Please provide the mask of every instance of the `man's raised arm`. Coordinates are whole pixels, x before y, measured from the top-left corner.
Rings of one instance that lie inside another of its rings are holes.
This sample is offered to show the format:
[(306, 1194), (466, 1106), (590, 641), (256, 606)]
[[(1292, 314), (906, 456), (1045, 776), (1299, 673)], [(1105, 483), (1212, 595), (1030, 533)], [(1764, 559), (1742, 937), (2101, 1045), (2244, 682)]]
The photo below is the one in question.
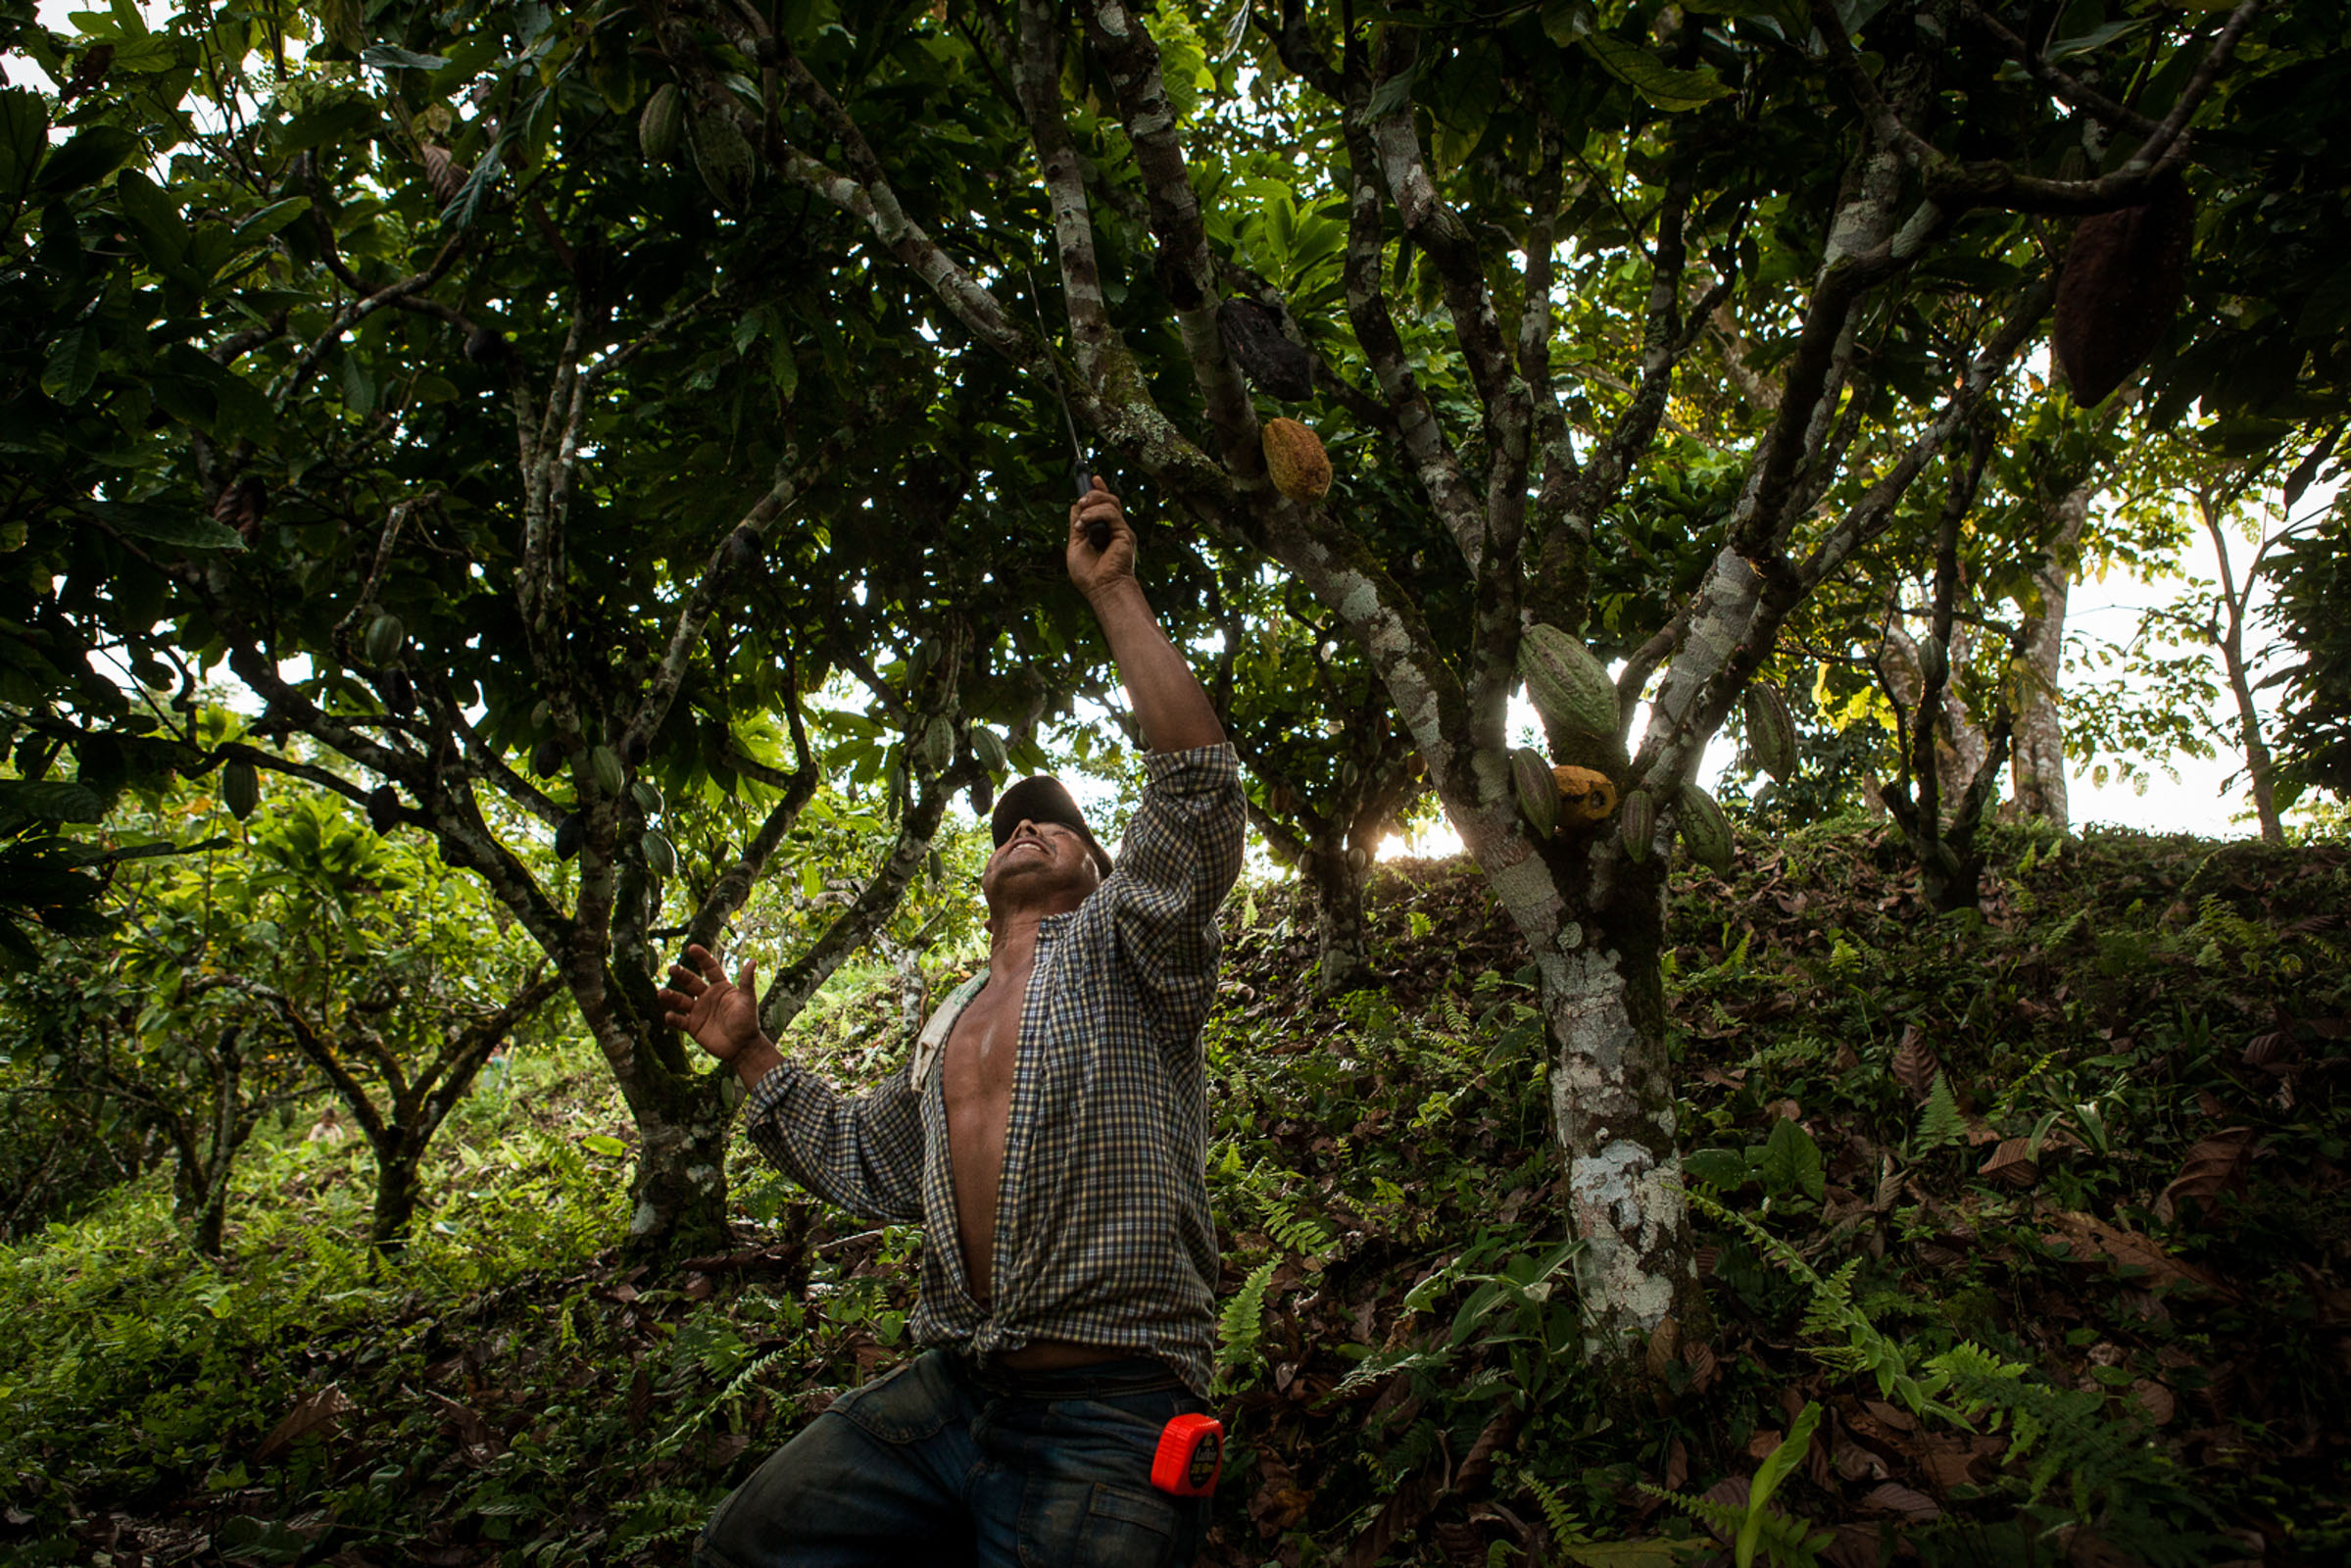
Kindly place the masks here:
[[(1187, 662), (1166, 637), (1135, 577), (1136, 539), (1117, 499), (1096, 476), (1092, 493), (1072, 506), (1066, 559), (1069, 575), (1094, 607), (1151, 752), (1177, 752), (1222, 744), (1227, 739), (1207, 696)], [(1109, 539), (1098, 554), (1088, 538), (1087, 523), (1098, 518), (1110, 523)]]

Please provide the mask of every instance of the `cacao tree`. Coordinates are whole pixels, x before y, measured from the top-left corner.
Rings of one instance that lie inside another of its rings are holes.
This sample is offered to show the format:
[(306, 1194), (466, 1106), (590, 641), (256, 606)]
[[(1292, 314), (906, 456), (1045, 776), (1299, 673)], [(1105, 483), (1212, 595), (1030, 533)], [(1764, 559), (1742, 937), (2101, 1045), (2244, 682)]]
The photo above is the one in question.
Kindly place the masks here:
[[(723, 137), (675, 162), (641, 157), (648, 78), (627, 26), (526, 8), (427, 19), (385, 38), (318, 34), (300, 62), (268, 69), (269, 27), (242, 14), (192, 12), (170, 24), (188, 70), (117, 110), (131, 126), (118, 196), (170, 159), (171, 197), (132, 226), (129, 281), (153, 325), (121, 369), (156, 411), (132, 477), (75, 522), (169, 586), (172, 643), (193, 666), (224, 665), (262, 705), (246, 738), (210, 748), (195, 766), (298, 779), (343, 799), (380, 833), (423, 833), (445, 862), (476, 876), (544, 954), (609, 1063), (643, 1136), (632, 1188), (636, 1244), (705, 1250), (723, 1242), (726, 1107), (721, 1085), (661, 1023), (652, 988), (677, 942), (712, 942), (780, 855), (826, 768), (862, 780), (885, 803), (896, 833), (850, 901), (773, 974), (762, 1006), (776, 1030), (894, 908), (955, 795), (1041, 758), (1025, 737), (1057, 698), (1032, 611), (1053, 602), (1060, 519), (1031, 512), (1008, 544), (1005, 504), (977, 481), (1018, 470), (988, 376), (950, 374), (959, 352), (928, 293), (835, 267), (805, 203), (738, 220), (744, 175)], [(682, 877), (672, 816), (753, 807), (743, 833)], [(158, 519), (230, 518), (212, 555), (154, 549)], [(211, 310), (180, 308), (183, 273), (225, 253), (235, 262)], [(192, 140), (177, 95), (191, 96), (222, 128)]]
[[(2159, 122), (2119, 138), (2112, 170), (2062, 172), (2062, 96), (2109, 109), (2031, 74), (2044, 57), (1938, 19), (1878, 12), (1856, 40), (1833, 9), (1536, 6), (1499, 15), (1444, 7), (1348, 19), (1289, 7), (1142, 15), (1116, 0), (1061, 11), (1030, 0), (851, 22), (813, 6), (774, 31), (715, 5), (675, 10), (727, 41), (696, 66), (669, 55), (710, 102), (728, 58), (774, 60), (775, 101), (741, 108), (779, 181), (847, 213), (1006, 365), (1041, 380), (1055, 367), (1049, 342), (1010, 309), (962, 238), (972, 214), (1025, 213), (1041, 185), (1071, 329), (1070, 398), (1095, 438), (1151, 480), (1153, 498), (1290, 571), (1364, 647), (1446, 813), (1533, 950), (1556, 1050), (1550, 1080), (1593, 1348), (1610, 1359), (1700, 1330), (1702, 1307), (1680, 1203), (1659, 952), (1664, 856), (1629, 852), (1609, 821), (1578, 837), (1532, 834), (1514, 800), (1503, 727), (1525, 634), (1546, 624), (1620, 658), (1615, 723), (1572, 753), (1554, 724), (1554, 756), (1663, 803), (1647, 851), (1667, 846), (1697, 760), (1798, 603), (1848, 566), (2038, 331), (2054, 283), (2019, 214), (2081, 215), (2136, 203), (2186, 155), (2184, 134), (2258, 11), (2149, 24), (2166, 83)], [(1250, 220), (1277, 193), (1295, 215), (1342, 224), (1336, 290), (1285, 299), (1285, 334), (1315, 355), (1309, 419), (1333, 452), (1367, 451), (1405, 475), (1444, 538), (1469, 622), (1443, 635), (1356, 517), (1346, 462), (1321, 499), (1264, 453), (1269, 411), (1218, 330), (1221, 306), (1254, 273)], [(1673, 552), (1687, 588), (1663, 616), (1613, 619), (1593, 601), (1629, 478), (1651, 457), (1684, 377), (1725, 309), (1772, 395), (1724, 431), (1742, 471), (1734, 504)], [(1974, 337), (1932, 358), (1939, 377), (1911, 387), (1877, 380), (1873, 355), (1945, 258), (1964, 258), (1980, 308)], [(1249, 154), (1194, 128), (1242, 94), (1280, 117), (1287, 149)], [(987, 175), (933, 193), (934, 144), (945, 125), (977, 140)], [(1640, 311), (1610, 315), (1601, 278), (1636, 277)], [(1205, 42), (1224, 31), (1241, 53), (1212, 66)], [(1889, 402), (1903, 408), (1904, 440), (1881, 440)], [(1573, 368), (1604, 361), (1613, 388)], [(1644, 731), (1623, 727), (1646, 692)]]

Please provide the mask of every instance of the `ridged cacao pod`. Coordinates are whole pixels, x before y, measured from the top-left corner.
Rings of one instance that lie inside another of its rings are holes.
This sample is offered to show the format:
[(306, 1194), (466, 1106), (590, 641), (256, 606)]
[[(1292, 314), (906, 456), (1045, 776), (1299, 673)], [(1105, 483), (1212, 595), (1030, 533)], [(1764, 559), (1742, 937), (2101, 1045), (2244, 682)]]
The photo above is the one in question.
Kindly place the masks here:
[(1749, 746), (1758, 764), (1775, 780), (1785, 781), (1795, 771), (1796, 740), (1792, 716), (1780, 690), (1765, 681), (1750, 685), (1745, 695), (1745, 720)]
[(534, 775), (543, 778), (553, 777), (563, 765), (563, 754), (561, 744), (557, 740), (550, 739), (541, 742), (533, 749), (529, 762), (530, 770)]
[(560, 859), (568, 860), (578, 854), (584, 838), (584, 824), (579, 814), (566, 814), (559, 823), (555, 834), (554, 849)]
[(926, 726), (916, 747), (915, 759), (922, 771), (933, 775), (943, 771), (953, 760), (955, 746), (954, 726), (946, 716), (940, 715), (932, 718)]
[(1560, 798), (1559, 822), (1562, 829), (1572, 831), (1587, 829), (1605, 821), (1616, 809), (1617, 794), (1614, 783), (1602, 773), (1586, 767), (1563, 764), (1551, 768), (1556, 792)]
[(1371, 855), (1368, 849), (1360, 846), (1348, 848), (1347, 858), (1348, 867), (1359, 876), (1367, 871), (1371, 863)]
[(1553, 835), (1558, 825), (1560, 800), (1556, 781), (1548, 760), (1532, 748), (1518, 748), (1510, 756), (1513, 788), (1522, 813), (1540, 836), (1547, 838)]
[(673, 157), (681, 141), (685, 121), (682, 95), (675, 83), (664, 83), (650, 96), (640, 116), (638, 134), (641, 153), (648, 162), (662, 163)]
[(695, 117), (692, 132), (692, 146), (696, 165), (708, 188), (723, 208), (737, 212), (749, 206), (757, 172), (757, 159), (730, 111), (723, 107)]
[(667, 877), (675, 875), (677, 867), (675, 851), (669, 840), (661, 831), (649, 829), (643, 833), (640, 843), (648, 866), (657, 876)]
[(398, 616), (384, 612), (375, 616), (365, 635), (364, 644), (366, 654), (370, 663), (381, 666), (390, 663), (401, 652), (405, 639), (405, 629)]
[(990, 728), (984, 725), (974, 725), (971, 730), (971, 741), (975, 755), (982, 765), (992, 776), (1008, 770), (1008, 759), (1002, 739)]
[(1293, 500), (1309, 503), (1321, 500), (1330, 490), (1334, 473), (1324, 445), (1311, 429), (1295, 419), (1279, 417), (1267, 421), (1261, 431), (1261, 442), (1268, 470), (1277, 491)]
[(1949, 673), (1947, 652), (1941, 639), (1930, 631), (1916, 640), (1917, 657), (1922, 681), (1929, 686), (1938, 686), (1946, 682)]
[(407, 718), (414, 716), (416, 701), (414, 683), (404, 670), (395, 667), (384, 677), (383, 694), (388, 711), (396, 717)]
[(1681, 836), (1693, 858), (1718, 872), (1726, 870), (1732, 865), (1734, 845), (1730, 823), (1718, 805), (1707, 792), (1693, 784), (1684, 784), (1678, 798)]
[(662, 809), (664, 802), (660, 788), (650, 780), (638, 779), (629, 786), (629, 793), (640, 810), (648, 814), (657, 813)]
[(260, 795), (258, 771), (251, 762), (241, 760), (231, 760), (223, 768), (221, 792), (223, 801), (233, 817), (240, 821), (248, 820), (258, 807)]
[(1637, 863), (1646, 863), (1652, 852), (1656, 825), (1656, 810), (1653, 798), (1645, 789), (1635, 789), (1626, 796), (1621, 815), (1620, 829), (1628, 857)]
[(374, 789), (367, 799), (367, 811), (370, 826), (379, 836), (389, 834), (399, 823), (400, 798), (396, 789), (388, 784)]
[(1534, 627), (1521, 642), (1518, 667), (1530, 701), (1548, 724), (1574, 735), (1604, 740), (1614, 737), (1621, 719), (1616, 688), (1603, 665), (1581, 642), (1556, 627), (1545, 624)]
[(618, 797), (626, 786), (625, 773), (619, 759), (608, 746), (591, 747), (589, 757), (589, 766), (597, 789), (606, 796)]
[(2054, 306), (2051, 347), (2081, 406), (2100, 404), (2141, 367), (2168, 330), (2180, 307), (2194, 229), (2194, 203), (2183, 182), (2174, 175), (2158, 183), (2145, 204), (2084, 219), (2076, 228), (2062, 265)]

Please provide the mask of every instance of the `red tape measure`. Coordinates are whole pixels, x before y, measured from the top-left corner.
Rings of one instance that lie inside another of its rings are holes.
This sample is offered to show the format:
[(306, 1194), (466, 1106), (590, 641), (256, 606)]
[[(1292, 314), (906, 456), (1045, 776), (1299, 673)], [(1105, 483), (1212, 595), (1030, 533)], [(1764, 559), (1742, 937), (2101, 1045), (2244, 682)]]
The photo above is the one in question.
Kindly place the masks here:
[(1221, 1470), (1223, 1431), (1220, 1421), (1203, 1414), (1184, 1414), (1173, 1417), (1162, 1430), (1151, 1469), (1151, 1480), (1153, 1487), (1172, 1495), (1191, 1497), (1211, 1494)]

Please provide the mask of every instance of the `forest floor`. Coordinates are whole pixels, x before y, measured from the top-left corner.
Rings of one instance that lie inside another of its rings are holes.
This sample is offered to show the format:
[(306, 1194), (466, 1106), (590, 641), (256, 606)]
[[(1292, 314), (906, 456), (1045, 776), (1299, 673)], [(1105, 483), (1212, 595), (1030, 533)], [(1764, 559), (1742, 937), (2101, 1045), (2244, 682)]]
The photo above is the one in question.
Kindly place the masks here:
[[(1205, 1038), (1217, 1123), (1209, 1174), (1226, 1241), (1220, 1402), (1235, 1439), (1203, 1561), (1224, 1565), (1725, 1562), (1755, 1473), (1780, 1474), (1756, 1561), (2314, 1565), (2351, 1559), (2351, 853), (2097, 834), (2077, 841), (2003, 829), (1981, 914), (1935, 918), (1918, 904), (1896, 840), (1849, 825), (1745, 846), (1735, 878), (1677, 881), (1669, 992), (1712, 1328), (1652, 1342), (1653, 1399), (1612, 1407), (1581, 1373), (1537, 1019), (1520, 948), (1472, 871), (1452, 861), (1384, 867), (1372, 906), (1377, 985), (1332, 1002), (1306, 992), (1312, 949), (1282, 887), (1246, 889), (1229, 908), (1224, 997)], [(241, 1173), (223, 1265), (192, 1261), (171, 1225), (167, 1179), (147, 1177), (0, 1256), (0, 1563), (681, 1563), (715, 1500), (834, 1396), (905, 1356), (918, 1234), (855, 1225), (740, 1157), (737, 1250), (657, 1270), (618, 1261), (627, 1121), (586, 1055), (526, 1058), (475, 1095), (436, 1147), (423, 1228), (403, 1261), (372, 1267), (362, 1245), (370, 1178), (364, 1151), (304, 1117), (258, 1140)], [(847, 1083), (894, 1061), (896, 1000), (881, 974), (829, 996), (799, 1041)]]

